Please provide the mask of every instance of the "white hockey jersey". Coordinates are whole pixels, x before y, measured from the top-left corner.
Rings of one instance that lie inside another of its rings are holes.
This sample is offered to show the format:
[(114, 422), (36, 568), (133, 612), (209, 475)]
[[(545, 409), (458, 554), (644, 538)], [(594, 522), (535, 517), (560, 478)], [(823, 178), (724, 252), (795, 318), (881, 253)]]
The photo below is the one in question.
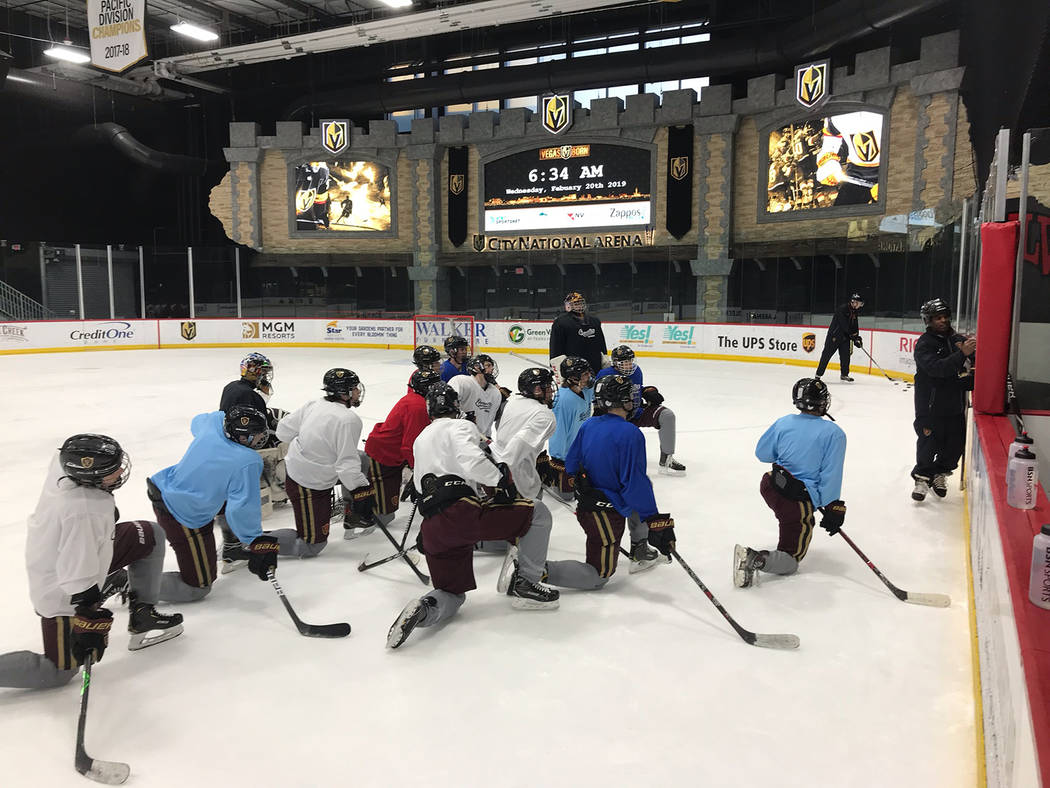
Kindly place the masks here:
[(413, 445), (413, 454), (415, 458), (414, 477), (417, 490), (428, 473), (436, 476), (453, 475), (460, 477), (477, 492), (479, 483), (495, 487), (501, 479), (501, 472), (480, 447), (481, 437), (475, 425), (467, 420), (443, 417), (436, 419), (419, 434)]
[(494, 457), (499, 461), (507, 463), (511, 471), (515, 485), (522, 496), (534, 501), (540, 492), (541, 482), (535, 466), (536, 459), (556, 429), (556, 419), (552, 410), (539, 401), (519, 395), (514, 395), (508, 400), (491, 446)]
[(491, 429), (503, 397), (497, 385), (489, 384), (484, 390), (473, 376), (458, 375), (451, 378), (447, 383), (457, 391), (461, 410), (465, 413), (474, 413), (478, 431), (487, 437), (491, 437)]
[(30, 597), (35, 611), (42, 617), (73, 616), (75, 610), (69, 598), (94, 586), (103, 587), (113, 557), (115, 524), (113, 495), (96, 488), (79, 486), (64, 476), (56, 451), (49, 469), (37, 506), (29, 518), (26, 545), (26, 560)]
[(340, 481), (350, 490), (369, 485), (368, 479), (362, 471), (358, 450), (362, 429), (361, 419), (354, 411), (341, 403), (322, 399), (309, 402), (293, 412), (285, 415), (278, 424), (276, 432), (278, 439), (290, 444), (284, 461), (286, 472), (298, 485), (315, 490), (331, 489)]
[[(867, 180), (877, 180), (877, 172), (880, 162), (883, 115), (873, 112), (859, 111), (825, 118), (822, 147), (817, 160), (817, 178), (821, 183), (833, 185), (841, 181), (844, 174)], [(847, 168), (843, 170), (840, 151), (844, 143), (847, 150)]]

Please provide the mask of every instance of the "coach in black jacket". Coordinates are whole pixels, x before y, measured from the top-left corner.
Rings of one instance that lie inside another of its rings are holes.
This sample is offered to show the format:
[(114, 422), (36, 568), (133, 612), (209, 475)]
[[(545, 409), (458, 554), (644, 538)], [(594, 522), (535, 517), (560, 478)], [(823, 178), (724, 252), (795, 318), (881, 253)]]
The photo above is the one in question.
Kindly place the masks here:
[(863, 344), (858, 325), (858, 314), (864, 303), (860, 295), (855, 293), (850, 296), (850, 300), (836, 309), (827, 333), (824, 346), (815, 377), (820, 378), (825, 372), (829, 361), (837, 349), (840, 362), (840, 380), (850, 382), (854, 380), (849, 374), (850, 366), (849, 362), (851, 350), (850, 343), (860, 348)]
[(965, 446), (965, 393), (973, 389), (973, 363), (977, 340), (956, 333), (951, 325), (951, 310), (939, 297), (925, 303), (920, 310), (927, 330), (914, 343), (914, 357), (916, 368), (914, 391), (915, 422), (914, 427), (917, 437), (916, 464), (911, 474), (915, 483), (912, 499), (922, 501), (930, 487), (940, 498), (947, 494), (946, 478), (957, 466)]

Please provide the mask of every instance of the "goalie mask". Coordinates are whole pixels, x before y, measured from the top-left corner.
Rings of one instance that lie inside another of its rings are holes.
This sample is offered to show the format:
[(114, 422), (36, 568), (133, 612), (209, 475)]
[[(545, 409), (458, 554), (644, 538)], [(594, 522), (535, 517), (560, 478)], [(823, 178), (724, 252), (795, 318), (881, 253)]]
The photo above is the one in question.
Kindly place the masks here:
[(80, 486), (93, 487), (109, 492), (116, 490), (125, 483), (130, 474), (130, 460), (117, 441), (108, 436), (99, 434), (77, 434), (67, 439), (60, 448), (59, 460), (64, 475)]
[(271, 385), (274, 375), (274, 369), (269, 359), (261, 353), (252, 352), (241, 361), (240, 370), (241, 377), (258, 385)]
[(573, 291), (567, 294), (564, 300), (564, 307), (566, 312), (573, 312), (582, 315), (586, 312), (587, 304), (585, 297), (581, 293)]

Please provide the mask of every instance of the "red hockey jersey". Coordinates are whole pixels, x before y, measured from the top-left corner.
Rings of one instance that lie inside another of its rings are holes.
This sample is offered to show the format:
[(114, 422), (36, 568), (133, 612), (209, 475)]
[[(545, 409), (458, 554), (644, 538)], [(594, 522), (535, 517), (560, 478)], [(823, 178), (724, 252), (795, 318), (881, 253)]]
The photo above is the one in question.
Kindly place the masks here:
[(402, 397), (391, 410), (386, 420), (375, 425), (365, 443), (365, 451), (368, 456), (383, 465), (399, 466), (404, 462), (413, 468), (415, 463), (412, 451), (413, 443), (423, 429), (430, 424), (425, 398), (412, 390)]

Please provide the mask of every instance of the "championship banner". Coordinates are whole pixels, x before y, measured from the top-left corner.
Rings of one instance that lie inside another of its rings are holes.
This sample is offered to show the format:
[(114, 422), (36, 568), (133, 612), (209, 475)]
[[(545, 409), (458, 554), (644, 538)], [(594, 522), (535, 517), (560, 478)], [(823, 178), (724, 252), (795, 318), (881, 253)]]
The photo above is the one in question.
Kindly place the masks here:
[(145, 23), (145, 0), (87, 0), (87, 15), (91, 37), (91, 63), (96, 67), (113, 72), (120, 73), (148, 56), (144, 31)]
[(468, 150), (466, 146), (448, 148), (447, 219), (447, 231), (449, 240), (458, 248), (465, 242), (467, 234)]
[(666, 207), (666, 228), (671, 235), (680, 240), (692, 227), (692, 216), (694, 140), (694, 128), (691, 124), (684, 126), (672, 126), (668, 128)]

